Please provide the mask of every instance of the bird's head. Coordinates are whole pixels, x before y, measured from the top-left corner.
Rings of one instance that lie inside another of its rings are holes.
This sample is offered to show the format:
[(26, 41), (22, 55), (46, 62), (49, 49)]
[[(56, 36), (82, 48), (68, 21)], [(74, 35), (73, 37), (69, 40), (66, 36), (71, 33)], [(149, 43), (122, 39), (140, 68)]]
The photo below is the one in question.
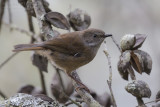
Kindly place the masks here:
[(84, 30), (82, 38), (83, 38), (85, 44), (92, 47), (100, 46), (102, 42), (103, 42), (106, 37), (109, 37), (113, 35), (109, 34), (104, 34), (106, 33), (101, 30), (90, 28), (92, 29), (88, 29)]

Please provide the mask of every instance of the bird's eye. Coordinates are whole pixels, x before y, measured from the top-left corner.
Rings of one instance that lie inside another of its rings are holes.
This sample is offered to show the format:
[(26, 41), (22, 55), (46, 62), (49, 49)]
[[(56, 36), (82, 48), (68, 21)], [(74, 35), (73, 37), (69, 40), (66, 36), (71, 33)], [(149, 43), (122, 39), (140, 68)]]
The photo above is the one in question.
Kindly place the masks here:
[(95, 34), (92, 36), (95, 38), (98, 36)]

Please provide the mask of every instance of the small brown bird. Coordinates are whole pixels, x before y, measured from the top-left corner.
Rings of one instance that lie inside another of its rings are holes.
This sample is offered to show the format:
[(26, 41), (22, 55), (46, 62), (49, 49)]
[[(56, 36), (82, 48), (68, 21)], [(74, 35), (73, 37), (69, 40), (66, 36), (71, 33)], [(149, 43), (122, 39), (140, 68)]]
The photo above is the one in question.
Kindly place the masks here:
[(33, 50), (37, 52), (37, 53), (46, 57), (55, 65), (59, 68), (63, 70), (73, 79), (77, 82), (81, 84), (84, 88), (88, 90), (88, 88), (75, 78), (71, 76), (71, 72), (84, 65), (92, 61), (96, 54), (101, 44), (104, 40), (106, 37), (113, 36), (110, 34), (106, 34), (101, 30), (95, 29), (91, 28), (93, 29), (89, 29), (81, 31), (77, 31), (60, 35), (61, 36), (56, 37), (51, 40), (45, 41), (41, 43), (37, 44), (24, 44), (16, 45), (14, 50), (12, 50), (16, 52), (19, 51), (29, 51)]

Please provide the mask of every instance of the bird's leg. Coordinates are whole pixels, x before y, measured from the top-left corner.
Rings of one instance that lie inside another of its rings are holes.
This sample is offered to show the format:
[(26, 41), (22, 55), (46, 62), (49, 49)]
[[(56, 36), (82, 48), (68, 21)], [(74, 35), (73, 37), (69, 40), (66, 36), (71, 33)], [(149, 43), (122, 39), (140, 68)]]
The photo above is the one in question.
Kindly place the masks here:
[(85, 89), (86, 91), (90, 93), (90, 91), (87, 86), (83, 84), (80, 80), (76, 78), (69, 73), (67, 73), (75, 82), (79, 84), (79, 85), (75, 90), (81, 89)]

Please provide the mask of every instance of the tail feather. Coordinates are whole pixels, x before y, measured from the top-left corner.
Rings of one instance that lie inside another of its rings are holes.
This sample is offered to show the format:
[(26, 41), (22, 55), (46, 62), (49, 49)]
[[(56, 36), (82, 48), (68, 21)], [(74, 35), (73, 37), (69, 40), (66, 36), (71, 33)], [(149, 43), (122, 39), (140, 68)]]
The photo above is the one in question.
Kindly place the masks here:
[(13, 52), (24, 51), (38, 50), (40, 50), (44, 48), (42, 47), (38, 44), (20, 44), (15, 46), (14, 45), (14, 49)]

